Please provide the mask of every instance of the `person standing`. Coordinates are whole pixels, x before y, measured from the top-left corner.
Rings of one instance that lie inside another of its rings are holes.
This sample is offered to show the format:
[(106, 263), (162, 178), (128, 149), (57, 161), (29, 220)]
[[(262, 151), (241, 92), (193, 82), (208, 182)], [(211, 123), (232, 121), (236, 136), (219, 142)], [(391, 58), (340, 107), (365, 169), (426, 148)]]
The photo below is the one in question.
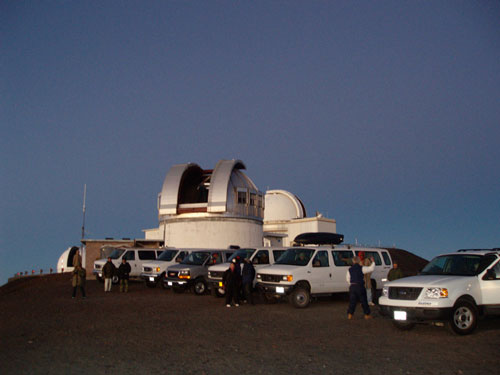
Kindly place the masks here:
[(120, 292), (124, 292), (126, 293), (128, 292), (128, 288), (129, 274), (131, 271), (131, 267), (129, 263), (127, 262), (125, 258), (122, 258), (122, 262), (119, 267), (118, 270), (118, 274), (120, 285)]
[(74, 268), (73, 273), (72, 283), (73, 289), (72, 298), (76, 298), (77, 289), (79, 286), (83, 298), (86, 298), (85, 289), (86, 274), (86, 270), (79, 265), (78, 265)]
[(249, 303), (254, 304), (252, 292), (253, 286), (253, 282), (255, 275), (255, 269), (249, 258), (245, 259), (242, 271), (242, 275), (243, 293), (245, 300)]
[(346, 273), (346, 280), (349, 284), (349, 297), (348, 320), (352, 319), (357, 303), (360, 301), (365, 315), (365, 319), (371, 319), (370, 310), (367, 300), (366, 289), (364, 283), (364, 274), (373, 272), (375, 268), (374, 257), (370, 258), (372, 262), (371, 266), (361, 266), (359, 257), (356, 255), (353, 259), (353, 264)]
[(405, 277), (404, 276), (402, 271), (399, 267), (398, 269), (398, 264), (397, 262), (393, 262), (393, 267), (389, 272), (387, 276), (387, 278), (390, 282), (391, 281)]
[(241, 281), (241, 275), (238, 271), (236, 265), (237, 262), (235, 258), (230, 264), (229, 269), (224, 272), (223, 279), (224, 287), (226, 295), (226, 306), (231, 308), (231, 303), (234, 299), (234, 306), (239, 307), (239, 288)]
[(114, 265), (111, 260), (111, 257), (108, 257), (108, 259), (102, 269), (104, 281), (104, 291), (107, 292), (111, 292), (112, 280), (113, 277), (116, 271), (116, 267)]
[[(367, 301), (370, 306), (374, 306), (373, 299), (373, 293), (372, 289), (371, 276), (372, 272), (370, 272), (364, 274), (364, 283), (366, 291), (367, 297)], [(370, 259), (366, 257), (363, 261), (361, 265), (368, 267), (373, 263)]]
[(78, 249), (75, 253), (73, 257), (73, 267), (82, 266), (82, 258), (80, 254), (80, 250)]

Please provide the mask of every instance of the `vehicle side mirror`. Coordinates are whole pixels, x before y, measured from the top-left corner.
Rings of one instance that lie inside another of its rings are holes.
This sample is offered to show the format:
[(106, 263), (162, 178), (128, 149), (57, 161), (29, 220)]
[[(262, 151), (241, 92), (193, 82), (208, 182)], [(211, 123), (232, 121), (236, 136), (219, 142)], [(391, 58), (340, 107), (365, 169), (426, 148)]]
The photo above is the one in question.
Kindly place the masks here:
[(496, 278), (496, 273), (494, 269), (488, 269), (486, 273), (483, 278), (483, 280), (495, 280)]

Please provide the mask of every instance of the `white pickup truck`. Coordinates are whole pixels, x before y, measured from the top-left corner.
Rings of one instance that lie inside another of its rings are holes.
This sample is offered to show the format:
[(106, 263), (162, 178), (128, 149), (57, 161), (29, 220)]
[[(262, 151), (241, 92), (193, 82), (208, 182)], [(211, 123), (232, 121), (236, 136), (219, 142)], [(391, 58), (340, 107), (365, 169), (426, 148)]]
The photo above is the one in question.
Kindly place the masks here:
[(460, 250), (454, 253), (440, 255), (427, 264), (418, 276), (404, 278), (385, 283), (379, 302), (382, 313), (392, 319), (395, 326), (403, 330), (412, 329), (416, 323), (429, 322), (446, 322), (453, 332), (463, 335), (471, 333), (476, 327), (479, 316), (486, 315), (500, 314), (500, 248), (477, 250)]

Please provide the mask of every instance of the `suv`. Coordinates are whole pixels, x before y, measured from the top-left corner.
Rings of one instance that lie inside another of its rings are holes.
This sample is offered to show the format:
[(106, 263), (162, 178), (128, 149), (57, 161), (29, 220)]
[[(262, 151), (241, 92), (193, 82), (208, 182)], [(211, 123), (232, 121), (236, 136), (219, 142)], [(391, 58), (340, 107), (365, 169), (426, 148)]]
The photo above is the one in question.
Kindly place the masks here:
[(208, 279), (213, 296), (222, 297), (225, 293), (222, 280), (224, 272), (229, 268), (230, 263), (234, 258), (238, 258), (241, 263), (245, 259), (250, 259), (254, 266), (256, 272), (260, 269), (273, 263), (285, 252), (286, 248), (262, 248), (260, 249), (248, 248), (246, 249), (239, 249), (229, 258), (227, 262), (210, 266), (208, 269)]
[(234, 250), (217, 250), (213, 249), (201, 250), (200, 249), (194, 250), (192, 249), (189, 255), (185, 257), (181, 263), (167, 267), (167, 277), (164, 281), (165, 287), (172, 288), (175, 292), (179, 293), (191, 287), (198, 296), (204, 294), (208, 289), (208, 267), (213, 264), (224, 263), (233, 254)]
[[(112, 260), (112, 263), (118, 268), (122, 262), (122, 259), (126, 259), (131, 267), (130, 277), (139, 277), (142, 269), (142, 264), (149, 261), (154, 260), (162, 253), (162, 249), (134, 248), (115, 248), (109, 256)], [(94, 261), (94, 266), (93, 273), (99, 281), (103, 281), (102, 276), (102, 268), (107, 261), (107, 258)], [(118, 283), (118, 275), (113, 275), (113, 283)]]
[(384, 285), (382, 297), (378, 300), (383, 314), (392, 318), (395, 326), (404, 331), (413, 328), (415, 323), (445, 321), (453, 332), (463, 335), (471, 333), (476, 327), (479, 315), (500, 314), (500, 249), (494, 249), (462, 250), (452, 253), (438, 256), (425, 266), (419, 275), (400, 279), (389, 282)]
[(368, 257), (375, 259), (375, 269), (371, 275), (372, 288), (382, 287), (382, 279), (386, 277), (392, 265), (392, 260), (388, 251), (384, 249), (355, 247), (348, 245), (339, 246), (299, 247), (288, 248), (274, 264), (258, 271), (256, 276), (257, 282), (256, 287), (266, 300), (278, 297), (289, 296), (291, 304), (299, 308), (304, 308), (308, 306), (311, 300), (311, 296), (330, 295), (334, 293), (347, 292), (349, 288), (346, 277), (352, 258), (362, 252)]
[(144, 263), (142, 266), (142, 271), (140, 276), (145, 282), (148, 287), (153, 288), (159, 283), (164, 286), (163, 282), (166, 276), (166, 269), (171, 265), (181, 262), (190, 251), (189, 250), (171, 249), (165, 249), (155, 261)]

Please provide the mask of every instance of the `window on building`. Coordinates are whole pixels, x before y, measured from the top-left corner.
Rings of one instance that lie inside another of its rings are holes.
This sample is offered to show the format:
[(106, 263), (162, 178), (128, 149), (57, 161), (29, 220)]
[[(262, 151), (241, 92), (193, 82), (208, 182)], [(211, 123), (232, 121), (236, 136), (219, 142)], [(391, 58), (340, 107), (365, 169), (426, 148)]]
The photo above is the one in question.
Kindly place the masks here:
[(242, 191), (239, 191), (237, 192), (238, 204), (246, 204), (247, 202), (247, 196), (246, 192)]

